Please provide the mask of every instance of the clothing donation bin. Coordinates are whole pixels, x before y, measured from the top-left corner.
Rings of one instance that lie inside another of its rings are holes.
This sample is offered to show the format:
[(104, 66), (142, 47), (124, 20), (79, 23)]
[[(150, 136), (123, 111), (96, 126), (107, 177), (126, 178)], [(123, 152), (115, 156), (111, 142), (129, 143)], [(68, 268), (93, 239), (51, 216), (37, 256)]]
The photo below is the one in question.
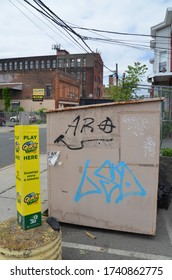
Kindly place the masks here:
[(160, 119), (161, 103), (162, 99), (158, 98), (138, 100), (126, 102), (110, 103), (67, 108), (47, 112), (47, 136), (48, 170), (48, 207), (49, 215), (55, 217), (61, 222), (107, 229), (146, 234), (155, 235), (156, 231), (157, 198), (158, 184), (159, 160), (160, 134)]

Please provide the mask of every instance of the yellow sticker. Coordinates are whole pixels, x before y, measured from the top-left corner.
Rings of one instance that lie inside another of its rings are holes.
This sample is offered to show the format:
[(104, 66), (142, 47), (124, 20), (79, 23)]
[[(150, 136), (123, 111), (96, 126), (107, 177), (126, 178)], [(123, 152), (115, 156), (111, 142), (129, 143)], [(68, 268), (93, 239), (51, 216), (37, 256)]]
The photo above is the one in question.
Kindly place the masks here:
[(20, 125), (15, 127), (15, 154), (16, 176), (16, 194), (17, 212), (19, 212), (22, 217), (30, 215), (36, 213), (41, 212), (40, 186), (40, 169), (39, 146), (39, 126)]

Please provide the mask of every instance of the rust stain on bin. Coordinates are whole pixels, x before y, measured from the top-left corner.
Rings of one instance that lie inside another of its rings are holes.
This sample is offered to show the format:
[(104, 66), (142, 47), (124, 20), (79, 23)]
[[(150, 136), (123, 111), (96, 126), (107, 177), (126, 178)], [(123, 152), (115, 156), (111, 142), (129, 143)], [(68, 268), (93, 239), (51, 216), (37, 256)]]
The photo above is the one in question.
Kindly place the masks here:
[[(61, 151), (59, 161), (63, 164), (57, 164), (48, 168), (49, 213), (60, 221), (68, 223), (132, 232), (154, 235), (156, 230), (157, 191), (158, 185), (160, 128), (160, 111), (162, 98), (139, 100), (127, 102), (109, 103), (61, 109), (47, 113), (47, 152)], [(69, 190), (65, 193), (60, 190)]]

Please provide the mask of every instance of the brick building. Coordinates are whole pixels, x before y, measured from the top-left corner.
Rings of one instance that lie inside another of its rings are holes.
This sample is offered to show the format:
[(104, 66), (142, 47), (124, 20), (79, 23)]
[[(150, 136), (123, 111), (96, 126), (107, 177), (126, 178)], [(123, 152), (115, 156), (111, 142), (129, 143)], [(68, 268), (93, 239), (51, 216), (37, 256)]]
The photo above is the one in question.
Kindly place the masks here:
[[(38, 71), (33, 69), (32, 71), (11, 72), (7, 73), (0, 73), (0, 97), (2, 102), (2, 88), (8, 87), (11, 92), (11, 96), (12, 104), (19, 102), (19, 106), (24, 108), (27, 111), (32, 111), (40, 109), (40, 108), (53, 109), (59, 108), (61, 106), (75, 106), (79, 104), (80, 82), (75, 79), (69, 75), (65, 73), (58, 70), (42, 70), (44, 69)], [(3, 106), (1, 101), (1, 103), (1, 109)]]
[(101, 98), (103, 93), (103, 63), (99, 53), (69, 54), (67, 51), (58, 49), (56, 55), (43, 56), (0, 59), (0, 90), (1, 108), (2, 106), (2, 88), (7, 87), (11, 89), (12, 102), (20, 101), (20, 106), (25, 108), (25, 110), (35, 110), (40, 108), (53, 109), (63, 106), (71, 106), (78, 105), (80, 97), (87, 98)]

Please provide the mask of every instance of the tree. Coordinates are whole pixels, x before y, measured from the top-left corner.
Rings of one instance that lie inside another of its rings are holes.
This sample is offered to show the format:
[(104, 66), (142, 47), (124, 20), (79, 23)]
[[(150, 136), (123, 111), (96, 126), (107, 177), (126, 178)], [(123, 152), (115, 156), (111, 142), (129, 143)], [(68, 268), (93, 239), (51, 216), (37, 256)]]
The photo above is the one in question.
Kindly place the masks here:
[(134, 66), (130, 66), (129, 64), (128, 68), (123, 75), (122, 79), (119, 79), (118, 81), (118, 85), (114, 86), (109, 86), (108, 90), (107, 88), (107, 93), (109, 98), (114, 100), (115, 101), (122, 101), (131, 100), (133, 97), (134, 90), (136, 90), (137, 89), (139, 84), (144, 76), (148, 68), (147, 68), (145, 64), (143, 65), (140, 64), (142, 63), (136, 62), (135, 61)]
[(8, 111), (10, 107), (11, 99), (11, 95), (9, 89), (10, 88), (3, 88), (2, 93), (3, 98), (4, 102), (5, 111)]

